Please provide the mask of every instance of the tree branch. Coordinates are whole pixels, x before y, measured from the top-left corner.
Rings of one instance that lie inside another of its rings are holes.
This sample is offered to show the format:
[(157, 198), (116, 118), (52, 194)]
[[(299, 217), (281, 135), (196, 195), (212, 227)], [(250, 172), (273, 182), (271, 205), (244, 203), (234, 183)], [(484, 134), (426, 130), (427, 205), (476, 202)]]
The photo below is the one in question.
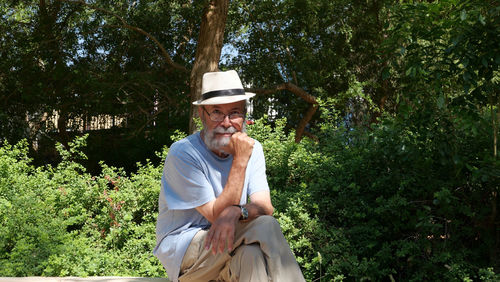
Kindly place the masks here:
[(290, 82), (286, 82), (275, 86), (274, 88), (268, 89), (262, 89), (250, 88), (245, 90), (251, 92), (261, 95), (267, 95), (272, 94), (280, 90), (287, 90), (291, 92), (305, 100), (307, 102), (311, 104), (318, 104), (315, 97), (311, 95), (307, 92), (301, 88)]
[(76, 1), (68, 0), (60, 0), (62, 1), (75, 4), (80, 4), (91, 9), (105, 13), (114, 17), (121, 21), (123, 27), (130, 30), (135, 31), (145, 36), (154, 42), (161, 52), (167, 64), (176, 69), (183, 72), (187, 73), (191, 72), (187, 68), (173, 61), (168, 53), (162, 44), (151, 34), (138, 27), (128, 24), (125, 19), (113, 12), (93, 5), (87, 3), (83, 0), (74, 0)]
[(319, 105), (317, 104), (312, 104), (309, 108), (307, 112), (299, 123), (296, 130), (295, 141), (297, 143), (299, 143), (301, 140), (305, 130), (305, 128), (318, 108)]
[(252, 88), (246, 89), (246, 91), (255, 93), (259, 95), (269, 95), (281, 90), (287, 90), (291, 92), (301, 98), (308, 103), (311, 104), (307, 112), (301, 120), (297, 126), (296, 131), (295, 142), (299, 143), (304, 134), (305, 128), (312, 118), (319, 106), (318, 101), (317, 103), (316, 98), (303, 89), (290, 82), (277, 85), (273, 88), (269, 89), (260, 89)]

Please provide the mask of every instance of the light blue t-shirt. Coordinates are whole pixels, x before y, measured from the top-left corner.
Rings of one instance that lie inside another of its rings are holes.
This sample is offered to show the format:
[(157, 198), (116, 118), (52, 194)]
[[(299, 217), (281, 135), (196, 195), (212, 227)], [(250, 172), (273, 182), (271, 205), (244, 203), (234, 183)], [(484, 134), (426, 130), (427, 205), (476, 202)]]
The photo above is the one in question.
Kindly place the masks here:
[[(172, 144), (166, 158), (161, 181), (161, 189), (159, 199), (159, 214), (157, 219), (156, 232), (157, 244), (153, 252), (162, 263), (171, 281), (177, 281), (183, 257), (194, 235), (200, 230), (210, 228), (210, 223), (195, 208), (213, 200), (221, 194), (226, 183), (234, 157), (221, 158), (208, 149), (202, 140), (199, 132)], [(240, 204), (245, 204), (249, 195), (262, 190), (269, 190), (265, 172), (265, 162), (262, 145), (256, 140), (247, 168)]]

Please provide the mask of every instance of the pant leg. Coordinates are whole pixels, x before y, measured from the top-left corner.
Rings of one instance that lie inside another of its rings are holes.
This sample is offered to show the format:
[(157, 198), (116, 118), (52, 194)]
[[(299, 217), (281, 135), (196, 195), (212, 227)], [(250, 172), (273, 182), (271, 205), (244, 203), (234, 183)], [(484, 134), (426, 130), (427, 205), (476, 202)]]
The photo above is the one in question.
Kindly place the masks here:
[(263, 253), (259, 244), (254, 243), (249, 245), (243, 244), (236, 249), (229, 265), (229, 269), (230, 279), (222, 279), (226, 280), (244, 282), (268, 282), (269, 278), (267, 272), (267, 264)]
[[(261, 216), (249, 222), (239, 222), (236, 228), (234, 247), (234, 252), (228, 253), (227, 251), (213, 255), (210, 251), (202, 247), (208, 231), (199, 231), (193, 239), (182, 262), (179, 280), (183, 282), (216, 280), (221, 281), (261, 281), (259, 280), (251, 280), (252, 277), (267, 277), (274, 282), (286, 282), (305, 281), (293, 254), (281, 231), (279, 224), (273, 216)], [(247, 245), (259, 246), (261, 255), (253, 247), (247, 248)], [(259, 256), (264, 256), (265, 263), (259, 262)], [(247, 265), (246, 261), (252, 261), (254, 265)]]
[[(281, 231), (280, 225), (274, 217), (270, 216), (261, 216), (249, 222), (240, 222), (237, 227), (235, 237), (235, 246), (255, 244), (259, 245), (266, 261), (268, 277), (274, 282), (286, 282), (305, 281), (299, 266), (286, 240)], [(244, 277), (240, 275), (240, 281), (250, 281)], [(252, 271), (261, 271), (255, 269)], [(239, 273), (247, 273), (246, 271), (242, 272)]]
[(215, 280), (217, 281), (222, 271), (229, 271), (227, 265), (231, 259), (231, 257), (227, 251), (213, 255), (211, 251), (204, 248), (204, 244), (208, 231), (209, 230), (200, 230), (193, 238), (184, 256), (181, 266), (179, 278), (179, 282), (205, 282)]

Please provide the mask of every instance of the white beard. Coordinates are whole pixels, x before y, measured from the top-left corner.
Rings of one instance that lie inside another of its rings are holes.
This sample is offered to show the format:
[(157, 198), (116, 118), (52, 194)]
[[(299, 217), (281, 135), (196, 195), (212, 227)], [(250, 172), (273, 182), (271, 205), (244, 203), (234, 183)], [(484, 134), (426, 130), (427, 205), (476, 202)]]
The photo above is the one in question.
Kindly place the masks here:
[[(224, 126), (219, 126), (212, 130), (207, 130), (204, 123), (203, 136), (203, 140), (206, 145), (209, 149), (213, 151), (222, 153), (227, 154), (222, 148), (226, 147), (229, 143), (231, 137), (226, 137), (228, 136), (217, 138), (215, 137), (216, 133), (222, 133), (220, 134), (229, 133), (233, 134), (237, 132), (236, 128), (232, 126), (227, 128), (222, 127)], [(246, 124), (244, 121), (241, 132), (246, 132)]]

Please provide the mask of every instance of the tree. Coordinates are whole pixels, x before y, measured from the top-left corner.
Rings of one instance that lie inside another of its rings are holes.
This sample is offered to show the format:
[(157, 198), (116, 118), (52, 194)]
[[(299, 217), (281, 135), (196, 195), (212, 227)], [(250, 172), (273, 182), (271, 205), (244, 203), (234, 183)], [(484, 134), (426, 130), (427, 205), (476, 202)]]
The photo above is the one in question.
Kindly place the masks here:
[[(441, 141), (439, 150), (445, 156), (449, 156), (450, 166), (458, 173), (467, 175), (473, 179), (481, 179), (481, 183), (467, 188), (470, 193), (464, 202), (482, 208), (476, 212), (481, 215), (472, 218), (472, 224), (481, 228), (481, 240), (494, 242), (495, 247), (488, 250), (491, 262), (498, 262), (498, 246), (500, 242), (498, 235), (498, 157), (497, 159), (500, 89), (499, 79), (500, 59), (500, 41), (497, 35), (500, 33), (500, 7), (498, 1), (450, 1), (401, 5), (392, 10), (394, 24), (391, 28), (393, 36), (386, 41), (387, 47), (386, 51), (393, 54), (388, 63), (390, 67), (388, 78), (394, 80), (398, 86), (396, 93), (399, 98), (398, 106), (401, 118), (413, 120), (407, 123), (423, 133), (432, 128), (438, 128), (449, 136), (461, 136)], [(454, 141), (461, 138), (470, 140), (468, 143), (481, 143), (478, 148)], [(472, 140), (490, 140), (488, 145), (480, 141)], [(456, 198), (466, 198), (458, 192)], [(483, 204), (473, 204), (478, 199)]]
[[(198, 39), (194, 64), (191, 71), (190, 84), (190, 89), (191, 102), (201, 99), (201, 85), (203, 74), (207, 72), (219, 71), (219, 63), (223, 42), (228, 10), (229, 0), (214, 0), (209, 2), (204, 11), (202, 18), (199, 35)], [(191, 103), (190, 108), (190, 126), (189, 131), (192, 132), (196, 131), (194, 120), (198, 112), (194, 110), (194, 107)]]
[[(96, 152), (108, 159), (114, 150), (105, 149), (114, 145), (118, 151), (122, 145), (143, 147), (139, 151), (151, 155), (155, 151), (143, 149), (152, 146), (158, 148), (162, 146), (167, 135), (177, 128), (187, 128), (188, 116), (189, 71), (187, 67), (193, 61), (197, 31), (193, 28), (199, 20), (201, 8), (187, 6), (181, 1), (144, 1), (127, 4), (121, 2), (116, 5), (105, 1), (98, 1), (92, 4), (82, 1), (3, 1), (1, 8), (4, 13), (0, 22), (2, 33), (0, 54), (3, 59), (0, 64), (2, 117), (2, 137), (14, 142), (24, 137), (32, 141), (34, 150), (43, 148), (46, 142), (51, 143), (55, 140), (65, 144), (72, 135), (89, 129), (91, 120), (106, 116), (127, 121), (117, 125), (114, 131), (93, 131), (89, 139), (95, 149), (101, 146), (104, 151)], [(52, 123), (54, 112), (58, 115), (57, 124)], [(136, 156), (127, 161), (135, 163)], [(127, 159), (117, 155), (115, 159)]]
[[(306, 133), (321, 120), (319, 114), (313, 112), (317, 105), (317, 98), (333, 103), (341, 116), (345, 116), (348, 123), (370, 125), (383, 110), (394, 112), (392, 97), (393, 90), (390, 81), (384, 79), (385, 62), (379, 48), (387, 34), (387, 13), (393, 1), (322, 1), (291, 0), (287, 1), (244, 1), (234, 6), (230, 21), (237, 22), (230, 32), (231, 43), (238, 50), (237, 55), (229, 59), (228, 67), (237, 68), (245, 66), (242, 71), (249, 84), (258, 92), (267, 95), (255, 98), (256, 117), (272, 111), (278, 116), (287, 118), (288, 128), (295, 128), (299, 136), (306, 127)], [(309, 97), (315, 99), (306, 99), (293, 89), (299, 89)], [(294, 87), (284, 87), (293, 83)]]

